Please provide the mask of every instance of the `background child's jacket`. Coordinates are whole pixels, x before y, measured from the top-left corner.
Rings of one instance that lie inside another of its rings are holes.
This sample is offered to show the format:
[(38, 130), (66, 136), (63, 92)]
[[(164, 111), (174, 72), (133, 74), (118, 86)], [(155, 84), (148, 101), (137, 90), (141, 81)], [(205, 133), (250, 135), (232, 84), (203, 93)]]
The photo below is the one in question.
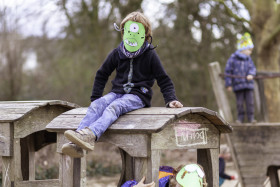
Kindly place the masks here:
[(254, 64), (250, 56), (243, 54), (238, 51), (237, 51), (231, 55), (227, 62), (225, 70), (225, 74), (245, 77), (243, 78), (234, 78), (226, 76), (225, 81), (225, 86), (228, 87), (233, 87), (233, 91), (236, 91), (246, 89), (254, 89), (254, 81), (252, 80), (248, 81), (246, 78), (247, 75), (251, 75), (255, 76), (256, 74), (256, 69)]

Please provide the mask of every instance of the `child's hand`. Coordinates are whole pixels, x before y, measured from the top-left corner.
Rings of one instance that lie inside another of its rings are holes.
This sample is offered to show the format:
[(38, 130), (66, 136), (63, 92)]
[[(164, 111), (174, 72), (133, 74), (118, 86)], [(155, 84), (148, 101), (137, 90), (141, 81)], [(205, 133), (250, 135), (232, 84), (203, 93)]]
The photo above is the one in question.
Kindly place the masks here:
[(253, 80), (253, 75), (247, 75), (247, 80)]
[(230, 85), (228, 88), (227, 86), (227, 91), (231, 92), (232, 91), (232, 87)]
[(172, 108), (180, 108), (184, 106), (180, 103), (182, 102), (177, 101), (173, 101), (169, 103), (169, 107)]
[(153, 182), (152, 182), (148, 184), (144, 184), (145, 176), (144, 176), (138, 184), (133, 186), (134, 187), (155, 187), (155, 183)]

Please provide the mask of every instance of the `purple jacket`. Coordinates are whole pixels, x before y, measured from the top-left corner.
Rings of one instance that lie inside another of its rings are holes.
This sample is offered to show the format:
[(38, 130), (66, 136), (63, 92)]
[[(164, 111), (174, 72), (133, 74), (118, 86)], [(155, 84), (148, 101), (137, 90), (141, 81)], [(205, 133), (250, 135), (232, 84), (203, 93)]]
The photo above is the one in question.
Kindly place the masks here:
[[(251, 75), (255, 76), (256, 74), (256, 68), (250, 56), (243, 54), (238, 51), (237, 51), (231, 55), (227, 62), (225, 69), (225, 74), (246, 77), (247, 75)], [(227, 87), (232, 86), (234, 91), (237, 91), (245, 89), (254, 89), (254, 81), (252, 80), (249, 81), (245, 78), (238, 78), (226, 77), (225, 80), (225, 86)]]

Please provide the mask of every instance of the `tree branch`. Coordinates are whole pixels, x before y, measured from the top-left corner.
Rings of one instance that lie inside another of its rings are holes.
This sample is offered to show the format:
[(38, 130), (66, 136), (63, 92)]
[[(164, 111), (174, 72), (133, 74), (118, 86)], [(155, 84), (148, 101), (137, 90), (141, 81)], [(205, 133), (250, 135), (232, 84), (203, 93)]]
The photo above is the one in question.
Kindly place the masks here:
[(72, 18), (69, 13), (67, 8), (66, 5), (67, 0), (62, 0), (62, 7), (69, 22), (69, 26), (71, 30), (71, 31), (75, 38), (77, 36), (76, 33)]
[(214, 0), (217, 2), (223, 5), (224, 5), (224, 8), (225, 6), (227, 12), (229, 15), (230, 16), (236, 20), (239, 21), (249, 23), (247, 24), (251, 25), (251, 22), (248, 20), (244, 18), (240, 17), (234, 13), (233, 12), (225, 3), (224, 0)]
[(253, 1), (251, 0), (239, 0), (245, 7), (249, 12), (250, 15), (252, 15), (253, 7), (252, 8), (253, 4)]
[(278, 26), (274, 28), (274, 29), (269, 36), (263, 39), (263, 47), (267, 47), (271, 42), (273, 40), (280, 35), (280, 25), (278, 25)]

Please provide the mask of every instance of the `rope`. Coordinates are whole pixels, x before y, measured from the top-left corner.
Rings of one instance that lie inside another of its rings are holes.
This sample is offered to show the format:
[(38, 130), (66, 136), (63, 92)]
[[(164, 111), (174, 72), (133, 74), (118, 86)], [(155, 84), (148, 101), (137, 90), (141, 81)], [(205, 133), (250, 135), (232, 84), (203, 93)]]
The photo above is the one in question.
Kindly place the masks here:
[[(270, 75), (258, 75), (253, 77), (253, 79), (261, 79), (276, 78), (280, 78), (280, 74), (274, 74)], [(240, 76), (236, 75), (226, 74), (221, 73), (221, 74), (218, 75), (223, 78), (227, 77), (236, 78), (245, 78), (248, 76)]]

